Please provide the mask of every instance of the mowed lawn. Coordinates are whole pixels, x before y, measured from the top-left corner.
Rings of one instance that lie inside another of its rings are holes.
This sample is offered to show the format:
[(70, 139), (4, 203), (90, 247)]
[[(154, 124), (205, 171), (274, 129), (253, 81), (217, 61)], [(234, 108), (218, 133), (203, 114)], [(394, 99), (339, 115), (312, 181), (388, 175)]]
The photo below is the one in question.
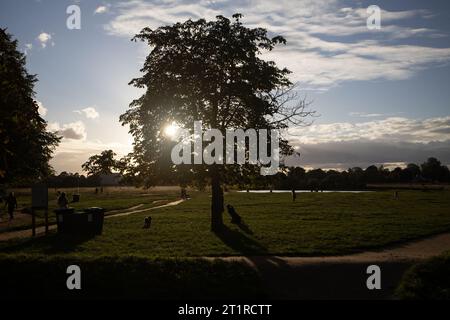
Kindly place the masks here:
[[(70, 207), (79, 210), (90, 207), (101, 207), (107, 210), (105, 215), (109, 215), (111, 211), (116, 212), (140, 205), (139, 209), (154, 207), (176, 200), (179, 195), (179, 188), (160, 188), (148, 190), (128, 187), (105, 187), (103, 193), (95, 193), (95, 188), (80, 188), (79, 192), (72, 188), (59, 189), (59, 191), (65, 192), (69, 201), (72, 201), (72, 194), (76, 193), (80, 194), (81, 202), (69, 203)], [(31, 206), (31, 189), (18, 189), (16, 193), (19, 208), (26, 208)], [(31, 228), (31, 216), (27, 217), (22, 216), (14, 221), (7, 227), (9, 231), (28, 228)], [(56, 223), (56, 217), (53, 212), (57, 207), (57, 195), (55, 189), (49, 189), (49, 223)], [(37, 217), (36, 221), (37, 225), (44, 225), (44, 210), (39, 210), (35, 212)], [(1, 211), (4, 224), (8, 220), (6, 210)]]
[[(401, 191), (399, 200), (395, 200), (391, 191), (353, 194), (349, 193), (302, 193), (297, 195), (297, 201), (293, 204), (290, 194), (259, 194), (231, 192), (225, 195), (225, 202), (233, 205), (244, 221), (244, 225), (238, 226), (231, 224), (229, 216), (224, 213), (225, 230), (217, 234), (210, 232), (210, 196), (206, 193), (192, 193), (192, 199), (174, 207), (163, 208), (124, 217), (111, 218), (105, 221), (103, 234), (94, 238), (76, 238), (54, 234), (32, 240), (18, 240), (0, 243), (0, 252), (14, 254), (18, 253), (43, 254), (66, 254), (78, 256), (125, 255), (141, 255), (149, 257), (187, 257), (241, 255), (275, 255), (298, 256), (344, 254), (383, 246), (450, 230), (450, 191)], [(153, 218), (151, 229), (143, 229), (143, 219), (149, 215)]]

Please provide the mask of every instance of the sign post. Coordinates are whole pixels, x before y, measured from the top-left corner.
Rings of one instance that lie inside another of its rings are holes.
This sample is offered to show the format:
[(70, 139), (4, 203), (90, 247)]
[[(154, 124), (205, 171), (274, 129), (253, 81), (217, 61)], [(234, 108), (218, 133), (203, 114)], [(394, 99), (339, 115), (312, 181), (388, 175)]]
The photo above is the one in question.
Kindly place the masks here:
[(42, 183), (37, 184), (33, 185), (32, 190), (32, 232), (33, 238), (36, 234), (36, 224), (35, 211), (38, 209), (45, 209), (45, 234), (48, 234), (49, 227), (48, 224), (48, 188), (46, 184)]

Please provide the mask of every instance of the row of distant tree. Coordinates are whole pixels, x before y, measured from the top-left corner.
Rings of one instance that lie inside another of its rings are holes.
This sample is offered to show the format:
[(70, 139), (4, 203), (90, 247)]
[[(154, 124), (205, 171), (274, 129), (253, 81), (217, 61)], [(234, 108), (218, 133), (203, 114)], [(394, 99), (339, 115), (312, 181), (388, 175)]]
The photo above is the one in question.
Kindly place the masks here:
[[(357, 167), (342, 171), (316, 169), (307, 171), (300, 167), (285, 168), (277, 174), (273, 176), (267, 176), (255, 175), (243, 180), (237, 186), (243, 189), (271, 189), (340, 189), (365, 188), (368, 184), (391, 183), (450, 183), (450, 171), (447, 166), (442, 165), (440, 161), (435, 158), (430, 158), (421, 165), (413, 164), (409, 164), (403, 168), (398, 167), (392, 170), (387, 169), (382, 166), (378, 167), (374, 165), (370, 166), (365, 169)], [(111, 159), (113, 152), (104, 152), (103, 156), (108, 155), (108, 157), (103, 157), (104, 164), (98, 163), (97, 170), (92, 170), (88, 176), (72, 173), (62, 172), (57, 175), (51, 175), (46, 180), (49, 186), (54, 188), (71, 187), (95, 187), (101, 184), (101, 175), (106, 174), (110, 174), (114, 169)], [(171, 179), (161, 183), (170, 184), (178, 183)], [(198, 186), (194, 181), (186, 181), (187, 184)], [(123, 179), (121, 184), (127, 184), (127, 180)], [(89, 159), (96, 159), (100, 159), (99, 155)], [(85, 163), (93, 163), (89, 160)]]
[(392, 170), (387, 169), (382, 166), (378, 167), (374, 165), (370, 166), (365, 169), (357, 167), (343, 171), (315, 169), (307, 171), (300, 167), (289, 168), (272, 177), (256, 177), (250, 183), (249, 188), (298, 189), (340, 189), (365, 188), (368, 184), (391, 183), (450, 183), (450, 171), (448, 167), (441, 164), (441, 162), (435, 158), (429, 158), (427, 161), (420, 165), (410, 163), (404, 168), (398, 167)]

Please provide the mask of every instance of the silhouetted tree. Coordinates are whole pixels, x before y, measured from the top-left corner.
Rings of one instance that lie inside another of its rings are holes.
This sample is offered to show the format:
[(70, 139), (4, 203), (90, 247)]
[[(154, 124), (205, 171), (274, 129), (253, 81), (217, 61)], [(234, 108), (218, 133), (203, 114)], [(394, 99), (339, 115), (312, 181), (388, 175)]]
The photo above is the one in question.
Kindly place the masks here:
[(7, 33), (5, 29), (0, 29), (0, 183), (5, 183), (23, 181), (31, 181), (48, 176), (52, 171), (49, 161), (53, 151), (60, 139), (57, 135), (46, 131), (46, 121), (39, 116), (37, 103), (34, 99), (34, 85), (37, 80), (36, 75), (30, 75), (26, 69), (25, 55), (17, 50), (18, 40), (12, 40), (11, 35)]
[(426, 162), (421, 165), (421, 169), (422, 171), (423, 177), (431, 181), (444, 181), (448, 171), (447, 167), (442, 166), (440, 161), (433, 157), (430, 157)]
[(86, 162), (82, 164), (82, 169), (90, 175), (111, 174), (114, 170), (118, 169), (119, 165), (118, 160), (115, 159), (116, 153), (113, 152), (113, 150), (106, 150), (101, 152), (101, 154), (91, 156)]
[(288, 183), (289, 185), (289, 189), (299, 189), (302, 187), (302, 183), (304, 183), (305, 177), (305, 171), (303, 168), (299, 167), (294, 167), (289, 169), (287, 176)]
[(364, 172), (364, 181), (367, 183), (377, 183), (381, 182), (383, 178), (378, 169), (375, 165), (373, 165), (366, 168), (366, 170)]
[[(146, 185), (153, 184), (152, 179), (165, 170), (164, 166), (176, 167), (164, 162), (164, 146), (168, 140), (164, 135), (162, 128), (173, 121), (192, 131), (194, 121), (202, 120), (205, 128), (219, 129), (224, 135), (226, 129), (231, 128), (279, 129), (284, 128), (290, 123), (300, 123), (304, 117), (310, 114), (305, 108), (307, 104), (303, 101), (297, 104), (286, 103), (293, 98), (292, 84), (287, 77), (290, 72), (286, 69), (279, 69), (274, 62), (260, 59), (259, 55), (264, 51), (271, 51), (276, 45), (285, 43), (285, 39), (279, 36), (269, 38), (265, 29), (259, 28), (252, 29), (244, 27), (240, 21), (241, 15), (235, 13), (233, 22), (222, 16), (217, 16), (217, 20), (208, 22), (203, 19), (161, 27), (155, 30), (146, 27), (133, 39), (147, 42), (151, 49), (142, 69), (144, 76), (132, 80), (130, 84), (140, 88), (146, 88), (146, 92), (138, 99), (132, 102), (128, 111), (121, 116), (121, 123), (130, 125), (130, 132), (134, 137), (133, 157), (139, 175), (146, 177)], [(198, 165), (192, 168), (193, 175), (203, 178), (205, 173), (209, 176), (212, 190), (211, 211), (211, 230), (218, 230), (222, 226), (223, 200), (222, 184), (226, 176), (226, 169), (241, 177), (245, 174), (241, 167), (235, 166), (226, 167), (214, 164), (206, 167)], [(291, 152), (286, 140), (280, 140), (284, 153)]]
[(421, 170), (419, 166), (415, 164), (411, 163), (409, 164), (408, 164), (406, 168), (402, 170), (401, 174), (401, 178), (402, 182), (413, 182), (417, 180), (420, 180), (421, 174)]

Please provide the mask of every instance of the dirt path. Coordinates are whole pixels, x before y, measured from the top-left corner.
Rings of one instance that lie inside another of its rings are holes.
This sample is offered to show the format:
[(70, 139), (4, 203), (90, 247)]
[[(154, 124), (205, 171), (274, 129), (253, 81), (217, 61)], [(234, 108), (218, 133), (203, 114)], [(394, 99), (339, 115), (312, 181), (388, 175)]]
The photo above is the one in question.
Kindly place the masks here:
[(130, 211), (119, 213), (111, 215), (105, 216), (105, 219), (116, 217), (119, 217), (126, 216), (138, 213), (156, 209), (173, 206), (175, 206), (181, 203), (186, 200), (180, 199), (166, 204), (150, 208), (143, 209)]
[(366, 263), (375, 261), (380, 262), (404, 261), (402, 262), (425, 260), (441, 254), (446, 251), (450, 251), (450, 233), (445, 233), (418, 240), (411, 241), (400, 245), (389, 246), (382, 249), (347, 255), (315, 257), (280, 257), (276, 256), (264, 257), (248, 257), (244, 256), (224, 257), (218, 259), (233, 261), (243, 261), (253, 266), (255, 260), (273, 260), (289, 265), (294, 266), (325, 263)]
[[(308, 257), (279, 257), (275, 256), (247, 257), (232, 257), (214, 258), (229, 261), (236, 261), (248, 264), (254, 268), (260, 273), (263, 285), (270, 298), (277, 299), (392, 299), (395, 291), (405, 271), (413, 264), (439, 255), (450, 249), (450, 233), (445, 233), (406, 243), (401, 245), (389, 246), (380, 250), (340, 256)], [(368, 290), (366, 284), (368, 276), (367, 267), (374, 264), (379, 266), (381, 271), (381, 290)]]
[[(135, 210), (143, 206), (143, 204), (138, 205), (127, 209), (121, 210), (117, 210), (109, 211), (107, 216), (104, 217), (107, 219), (118, 217), (126, 216), (147, 211), (173, 206), (177, 205), (181, 203), (186, 200), (179, 200), (173, 201), (166, 204), (149, 208)], [(6, 241), (17, 238), (26, 238), (32, 236), (32, 229), (26, 229), (22, 230), (7, 232), (0, 233), (0, 241)], [(41, 235), (45, 233), (45, 226), (40, 226), (36, 228), (36, 234), (37, 236)], [(57, 227), (55, 223), (49, 226), (49, 230), (56, 230)]]

